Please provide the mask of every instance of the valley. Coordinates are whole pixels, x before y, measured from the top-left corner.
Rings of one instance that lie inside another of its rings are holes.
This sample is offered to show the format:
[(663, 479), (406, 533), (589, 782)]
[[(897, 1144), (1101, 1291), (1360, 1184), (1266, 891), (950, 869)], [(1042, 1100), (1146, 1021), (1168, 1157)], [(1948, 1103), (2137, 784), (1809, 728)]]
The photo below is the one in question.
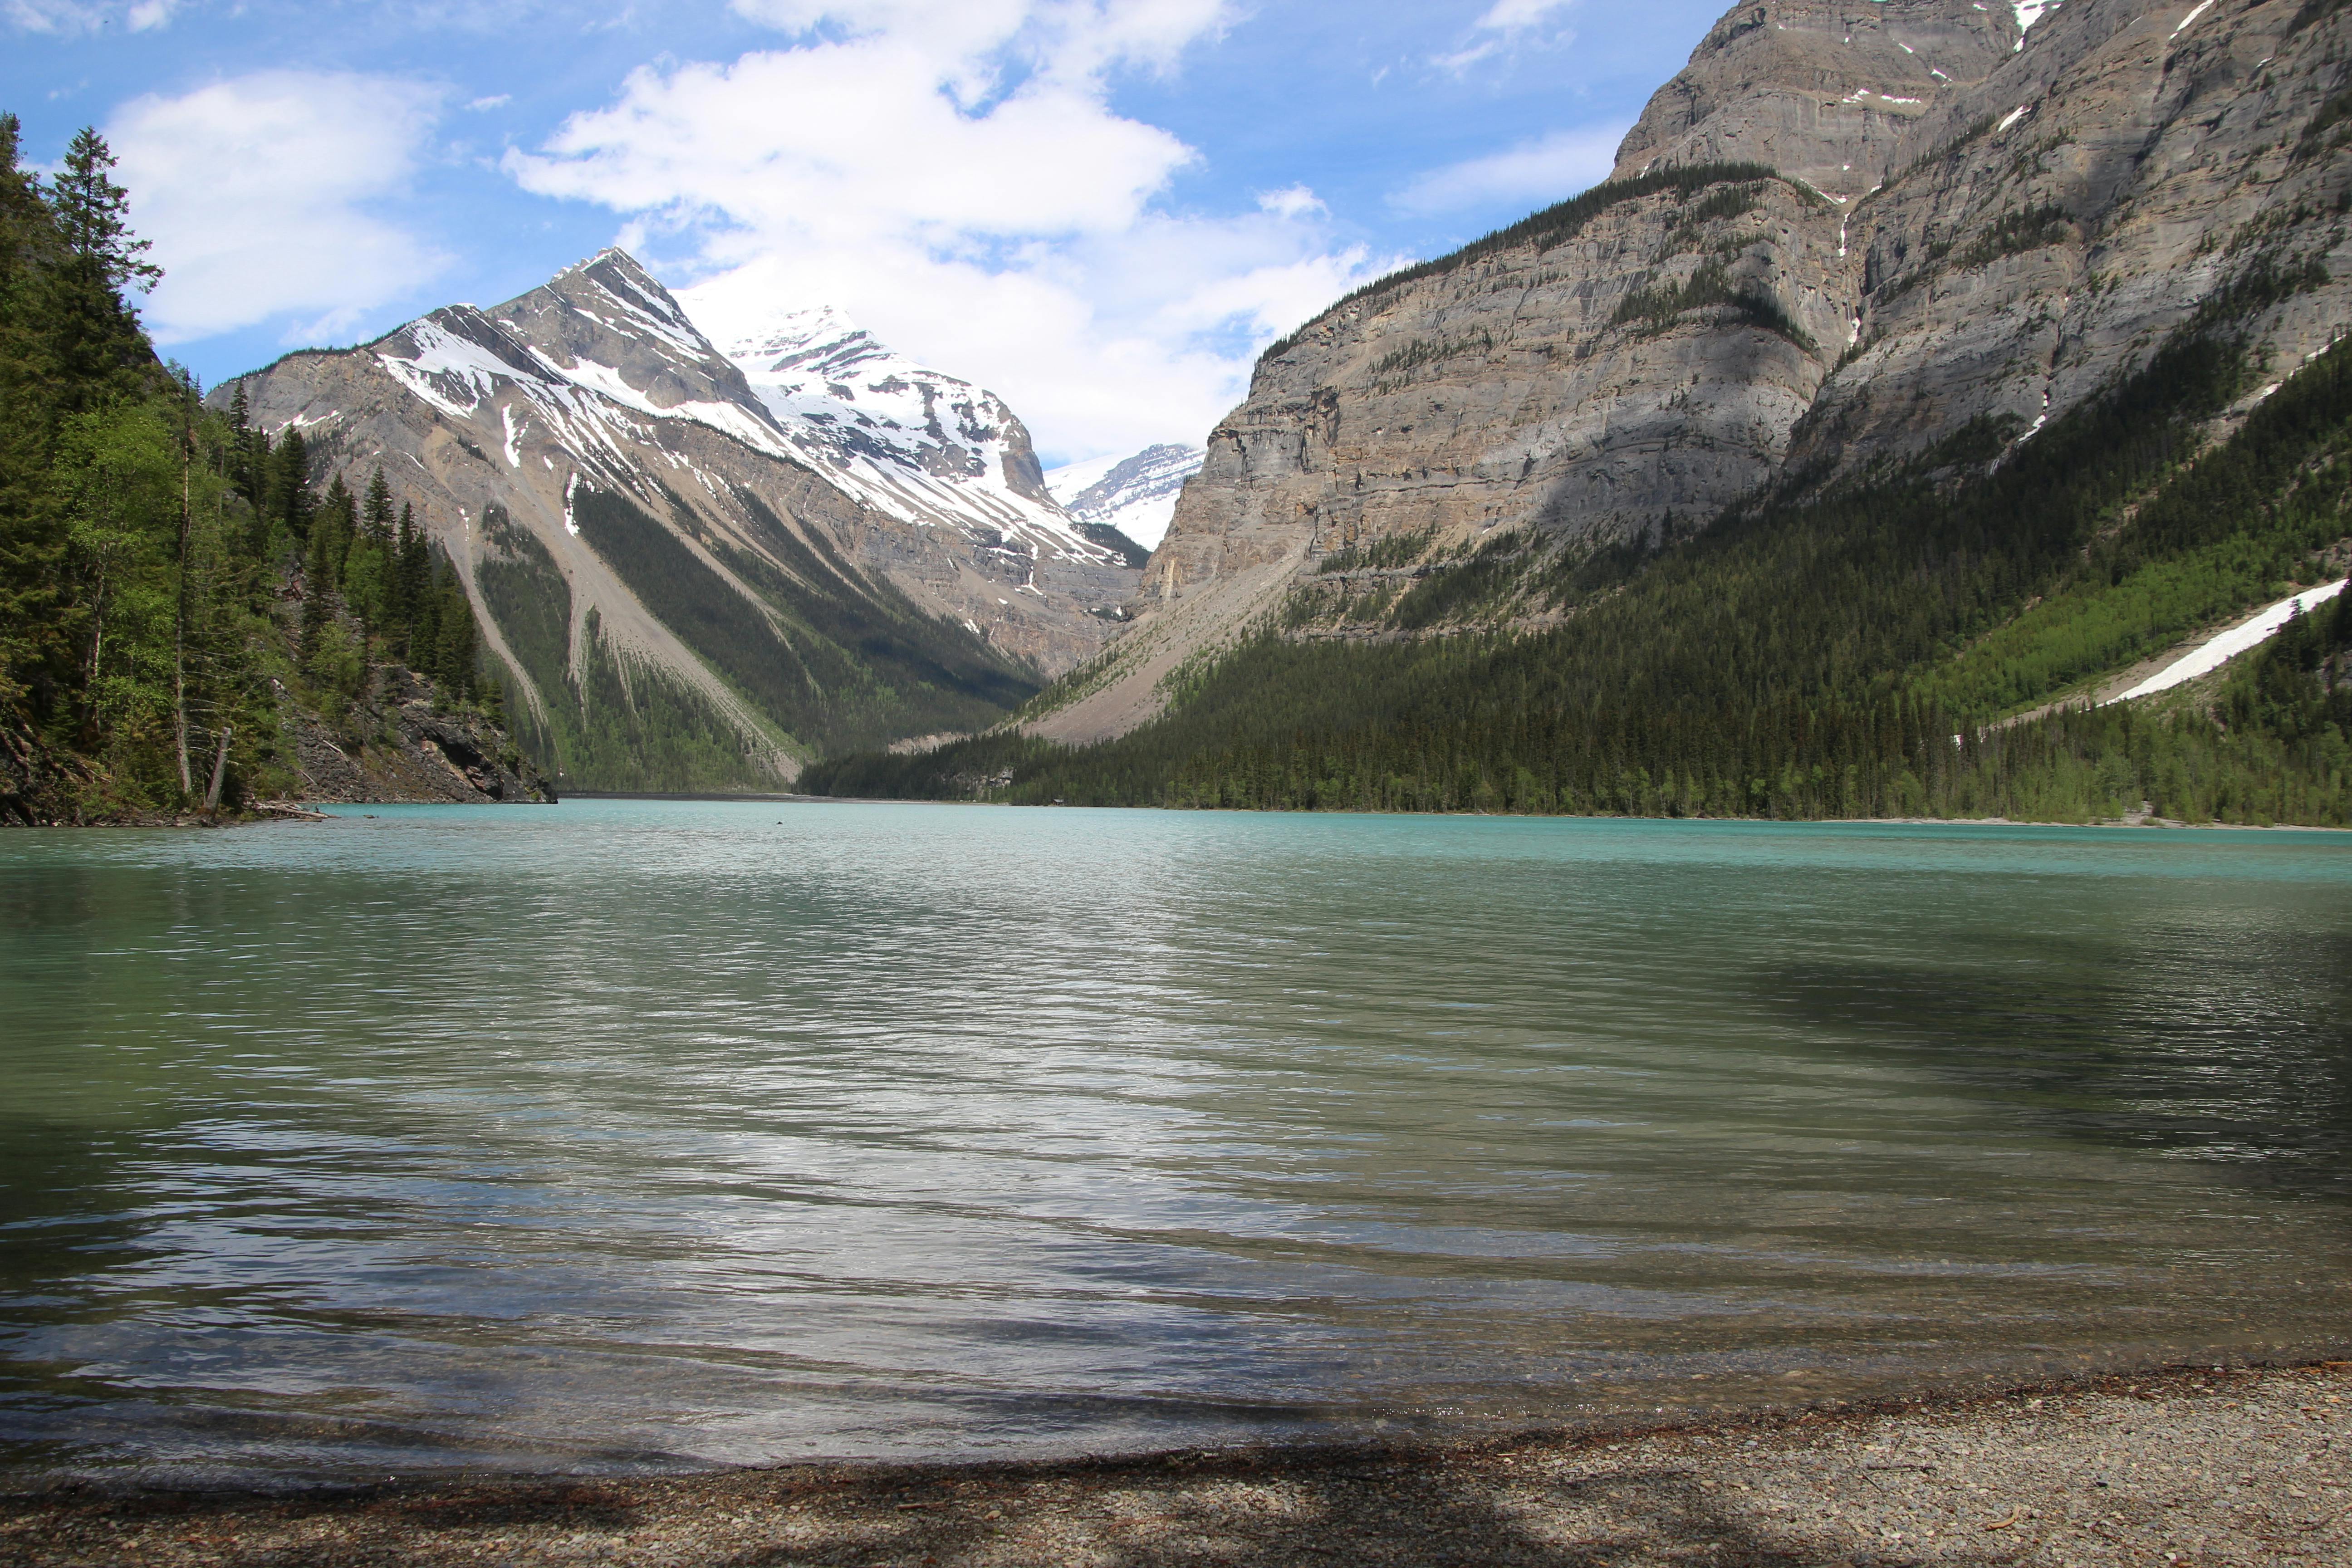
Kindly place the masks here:
[[(2352, 822), (2345, 613), (2328, 607), (2189, 680), (2092, 710), (2205, 637), (2352, 565), (2343, 330), (2352, 312), (2347, 8), (2324, 0), (1983, 5), (1967, 0), (1769, 0), (1727, 12), (1623, 136), (1609, 179), (1488, 236), (1361, 286), (1263, 350), (1247, 395), (1205, 437), (1047, 469), (1004, 398), (899, 353), (822, 301), (674, 294), (626, 251), (608, 248), (499, 306), (446, 305), (358, 348), (300, 350), (209, 390), (205, 415), (292, 475), (236, 481), (290, 595), (310, 596), (305, 497), (382, 487), (476, 621), (474, 673), (514, 744), (560, 791), (816, 793), (1115, 805), (1774, 816), (1958, 816)], [(371, 658), (374, 588), (334, 581), (328, 593)]]
[(32, 0), (1, 7), (0, 621), (0, 1550), (25, 1563), (2276, 1563), (2344, 1556), (2352, 1119), (2352, 0), (1509, 0), (1380, 6), (742, 0), (726, 7), (302, 7)]

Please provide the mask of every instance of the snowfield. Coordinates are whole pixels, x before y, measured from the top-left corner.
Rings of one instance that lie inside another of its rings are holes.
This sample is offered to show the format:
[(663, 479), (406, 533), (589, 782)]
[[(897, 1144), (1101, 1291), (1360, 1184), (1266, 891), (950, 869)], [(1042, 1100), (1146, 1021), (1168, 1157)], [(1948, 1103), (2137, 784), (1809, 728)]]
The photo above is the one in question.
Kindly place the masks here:
[(2125, 701), (2162, 692), (2217, 669), (2238, 654), (2252, 650), (2280, 632), (2296, 614), (2307, 615), (2318, 605), (2329, 602), (2345, 590), (2347, 582), (2342, 580), (2307, 591), (2271, 605), (2248, 621), (2222, 632), (2112, 700)]
[(1145, 549), (1155, 549), (1164, 537), (1185, 479), (1201, 468), (1206, 456), (1202, 447), (1163, 444), (1124, 458), (1098, 458), (1061, 467), (1045, 475), (1047, 489), (1070, 515), (1085, 523), (1111, 526)]

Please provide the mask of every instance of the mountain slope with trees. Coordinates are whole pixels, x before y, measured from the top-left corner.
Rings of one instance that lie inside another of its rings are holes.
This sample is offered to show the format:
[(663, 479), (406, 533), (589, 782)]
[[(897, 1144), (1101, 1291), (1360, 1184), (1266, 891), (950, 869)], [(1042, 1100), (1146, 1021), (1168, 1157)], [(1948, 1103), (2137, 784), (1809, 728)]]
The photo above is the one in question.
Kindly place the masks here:
[(1047, 495), (1025, 430), (1000, 398), (896, 356), (831, 311), (789, 312), (721, 353), (663, 285), (625, 252), (608, 249), (498, 307), (446, 306), (353, 350), (303, 351), (213, 390), (216, 409), (243, 395), (257, 426), (302, 434), (316, 458), (351, 473), (382, 466), (483, 608), (487, 655), (505, 674), (524, 745), (568, 788), (717, 792), (774, 789), (821, 752), (988, 726), (1104, 643), (1138, 574), (1122, 552), (1086, 536)]
[(1796, 479), (1851, 480), (1882, 463), (1909, 461), (1980, 420), (2019, 443), (2127, 376), (2182, 325), (2273, 276), (2298, 279), (2238, 323), (2269, 369), (2247, 396), (2328, 345), (2352, 314), (2351, 182), (2328, 106), (2347, 90), (2352, 12), (2251, 0), (2074, 0), (2026, 18), (1977, 0), (1750, 0), (1726, 14), (1625, 140), (1610, 180), (1457, 251), (1406, 268), (1344, 298), (1264, 353), (1246, 400), (1220, 423), (1148, 567), (1127, 631), (1029, 718), (1031, 733), (1072, 743), (1118, 735), (1150, 720), (1197, 662), (1249, 638), (1310, 584), (1370, 613), (1298, 632), (1372, 641), (1509, 620), (1538, 626), (1560, 611), (1549, 596), (1416, 599), (1404, 624), (1378, 594), (1508, 536), (1563, 559), (1633, 542), (1654, 550)]

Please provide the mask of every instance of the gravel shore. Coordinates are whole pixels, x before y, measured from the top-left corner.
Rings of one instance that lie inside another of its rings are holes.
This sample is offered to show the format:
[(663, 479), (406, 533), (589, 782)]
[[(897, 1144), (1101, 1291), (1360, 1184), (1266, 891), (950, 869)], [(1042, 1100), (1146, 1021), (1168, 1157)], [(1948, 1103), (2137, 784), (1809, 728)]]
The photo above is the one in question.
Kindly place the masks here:
[(1559, 1568), (1644, 1564), (2352, 1563), (2352, 1362), (2298, 1368), (2186, 1370), (1865, 1410), (1809, 1411), (1703, 1426), (1515, 1436), (1446, 1447), (1215, 1450), (1123, 1459), (962, 1466), (811, 1465), (691, 1477), (583, 1481), (449, 1479), (289, 1496), (41, 1491), (0, 1497), (0, 1560), (12, 1564), (551, 1564), (1100, 1565), (1487, 1564)]

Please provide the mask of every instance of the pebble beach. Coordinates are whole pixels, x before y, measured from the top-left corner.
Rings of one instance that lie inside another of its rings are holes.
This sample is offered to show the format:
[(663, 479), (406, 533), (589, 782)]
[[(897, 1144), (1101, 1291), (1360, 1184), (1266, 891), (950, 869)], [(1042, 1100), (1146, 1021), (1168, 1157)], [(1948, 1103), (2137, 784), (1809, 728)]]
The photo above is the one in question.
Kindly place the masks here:
[(1175, 1565), (1484, 1564), (1556, 1568), (1643, 1564), (2338, 1564), (2352, 1561), (2352, 1361), (2283, 1368), (2188, 1369), (1857, 1409), (1804, 1409), (1698, 1426), (1521, 1434), (1451, 1447), (1250, 1448), (1020, 1464), (901, 1466), (816, 1464), (675, 1477), (582, 1480), (449, 1478), (295, 1493), (184, 1493), (41, 1486), (0, 1499), (0, 1561), (32, 1568), (162, 1565), (659, 1564), (666, 1568), (889, 1564), (891, 1568)]

